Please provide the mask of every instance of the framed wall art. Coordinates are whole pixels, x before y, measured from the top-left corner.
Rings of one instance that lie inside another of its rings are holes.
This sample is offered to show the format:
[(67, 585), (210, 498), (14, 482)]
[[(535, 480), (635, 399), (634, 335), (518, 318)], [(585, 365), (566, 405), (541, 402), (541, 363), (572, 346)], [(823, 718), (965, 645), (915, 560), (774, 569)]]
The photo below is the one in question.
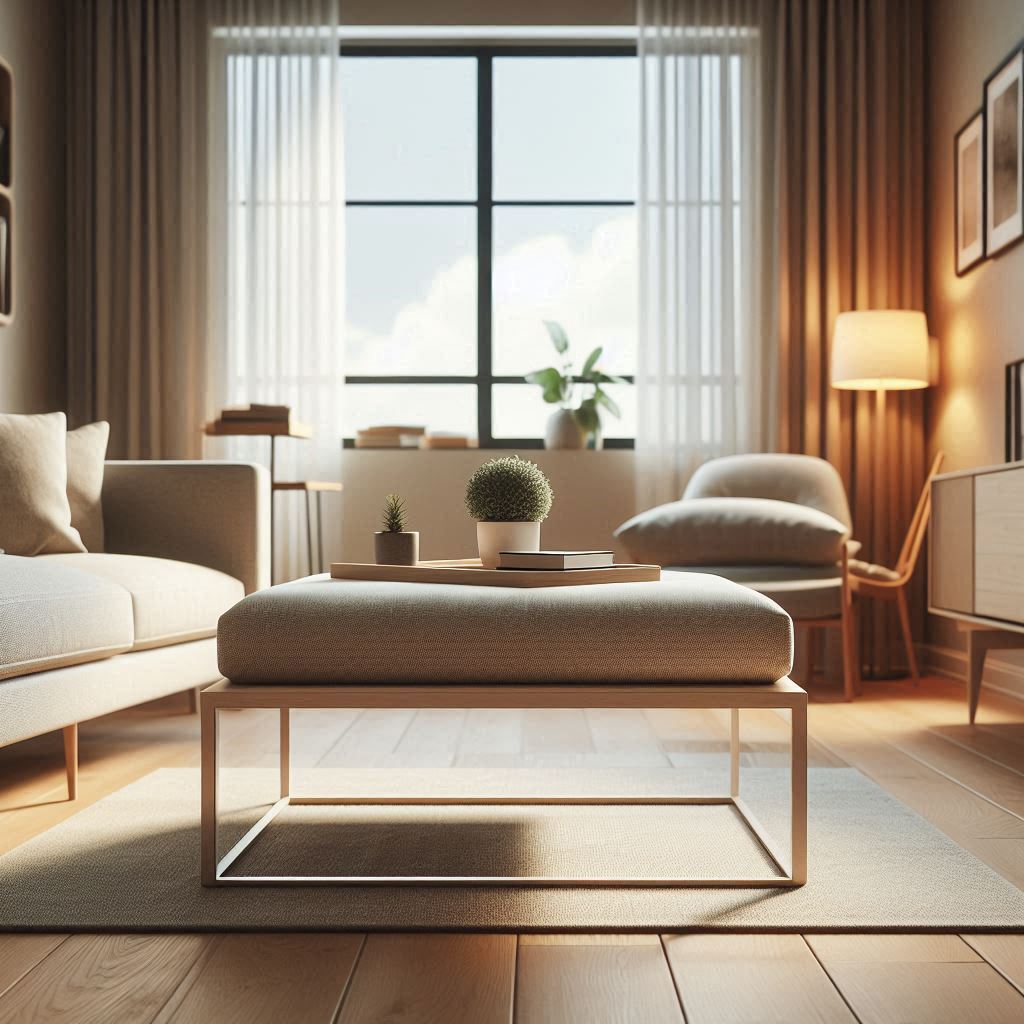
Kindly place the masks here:
[(1024, 48), (1019, 47), (986, 81), (984, 89), (985, 155), (985, 238), (987, 255), (993, 255), (1024, 237), (1024, 149), (1021, 144), (1024, 133)]
[(979, 111), (956, 133), (954, 146), (955, 244), (955, 265), (957, 274), (961, 275), (983, 260), (985, 255), (984, 174), (984, 115)]

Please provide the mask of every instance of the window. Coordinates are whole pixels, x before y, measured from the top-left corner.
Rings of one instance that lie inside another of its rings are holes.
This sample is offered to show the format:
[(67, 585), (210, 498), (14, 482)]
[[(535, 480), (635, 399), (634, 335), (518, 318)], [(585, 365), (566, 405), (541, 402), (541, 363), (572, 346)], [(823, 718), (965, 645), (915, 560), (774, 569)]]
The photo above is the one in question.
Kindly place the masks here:
[[(404, 47), (343, 49), (346, 186), (346, 437), (374, 422), (421, 422), (430, 428), (475, 434), (483, 447), (538, 447), (548, 413), (537, 388), (522, 381), (526, 372), (553, 364), (555, 356), (542, 323), (546, 319), (561, 321), (570, 335), (577, 367), (595, 345), (604, 346), (603, 367), (632, 380), (637, 332), (636, 235), (638, 70), (632, 48), (436, 48)], [(636, 416), (632, 385), (613, 387), (623, 418), (605, 417), (606, 445), (631, 446)]]

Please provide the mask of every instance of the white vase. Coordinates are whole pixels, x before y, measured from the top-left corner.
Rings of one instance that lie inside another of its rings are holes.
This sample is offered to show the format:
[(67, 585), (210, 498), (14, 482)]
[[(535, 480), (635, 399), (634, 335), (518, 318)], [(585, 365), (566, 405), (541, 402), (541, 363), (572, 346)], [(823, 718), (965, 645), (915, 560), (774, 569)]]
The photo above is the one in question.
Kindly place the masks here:
[(546, 424), (545, 437), (545, 448), (550, 450), (569, 449), (584, 449), (586, 442), (586, 434), (577, 421), (574, 410), (561, 408), (551, 414)]
[(484, 568), (497, 568), (500, 551), (536, 551), (540, 549), (540, 522), (497, 522), (479, 521), (477, 525), (477, 536), (480, 559)]

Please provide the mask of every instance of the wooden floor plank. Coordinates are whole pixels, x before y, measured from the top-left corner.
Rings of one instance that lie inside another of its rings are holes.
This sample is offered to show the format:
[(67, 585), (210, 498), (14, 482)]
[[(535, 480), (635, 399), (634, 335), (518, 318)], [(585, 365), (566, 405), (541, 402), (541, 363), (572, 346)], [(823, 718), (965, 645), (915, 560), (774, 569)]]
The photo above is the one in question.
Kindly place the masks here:
[(937, 963), (980, 962), (982, 958), (957, 935), (949, 934), (811, 934), (803, 937), (820, 961), (829, 963), (852, 962), (886, 962)]
[(361, 768), (378, 767), (387, 763), (413, 719), (415, 710), (371, 709), (362, 712), (343, 734), (335, 745), (328, 750), (318, 763), (317, 768), (354, 767)]
[(859, 963), (843, 962), (825, 965), (833, 981), (863, 1024), (897, 1024), (901, 1022), (931, 1024), (1018, 1024), (1024, 1019), (1024, 997), (987, 963)]
[(585, 713), (596, 753), (604, 759), (608, 767), (665, 767), (670, 763), (644, 713), (638, 710), (589, 709)]
[(406, 934), (370, 934), (337, 1019), (340, 1024), (450, 1024), (460, 1020), (477, 1024), (508, 1024), (511, 1017), (515, 971), (516, 941), (512, 935)]
[(354, 934), (272, 933), (268, 934), (232, 934), (219, 936), (209, 956), (163, 1013), (158, 1024), (304, 1024), (331, 1024), (362, 948), (363, 936)]
[(762, 1024), (791, 1024), (809, 1022), (824, 1024), (857, 1024), (855, 1018), (800, 935), (694, 935), (664, 936), (666, 951), (688, 1024), (746, 1024), (752, 1020)]
[(0, 996), (11, 988), (64, 941), (67, 936), (60, 934), (10, 934), (0, 936)]
[(1024, 934), (974, 934), (963, 936), (964, 940), (1001, 974), (1020, 991), (1024, 994)]
[(387, 763), (388, 767), (432, 769), (450, 767), (454, 761), (459, 739), (464, 727), (466, 712), (462, 709), (419, 709)]
[(210, 939), (197, 935), (81, 935), (72, 935), (0, 998), (0, 1023), (21, 1022), (65, 1022), (73, 1024), (150, 1024), (175, 990)]
[(651, 1024), (681, 1024), (683, 1017), (658, 936), (616, 937), (560, 936), (524, 937), (520, 941), (517, 971), (515, 1024), (600, 1024), (629, 1021)]

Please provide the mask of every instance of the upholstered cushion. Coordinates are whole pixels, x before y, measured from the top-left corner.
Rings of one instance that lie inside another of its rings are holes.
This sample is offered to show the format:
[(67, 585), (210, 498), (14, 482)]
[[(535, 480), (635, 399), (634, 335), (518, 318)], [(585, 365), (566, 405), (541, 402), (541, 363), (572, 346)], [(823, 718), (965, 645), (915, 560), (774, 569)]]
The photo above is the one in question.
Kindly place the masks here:
[(14, 555), (34, 555), (45, 549), (56, 551), (83, 551), (84, 547), (77, 531), (72, 526), (67, 490), (66, 420), (63, 412), (40, 415), (0, 415), (0, 549)]
[(683, 498), (728, 497), (760, 498), (790, 502), (816, 509), (851, 527), (852, 521), (843, 483), (836, 469), (825, 460), (812, 456), (782, 453), (756, 453), (715, 458), (701, 465), (691, 478), (684, 492)]
[(891, 581), (899, 580), (900, 576), (898, 572), (884, 566), (856, 559), (850, 559), (848, 566), (849, 570), (852, 574), (874, 580)]
[(247, 683), (347, 683), (352, 684), (641, 682), (771, 682), (789, 673), (792, 657), (792, 623), (783, 610), (764, 596), (718, 577), (677, 573), (669, 581), (532, 589), (331, 580), (323, 575), (253, 593), (222, 616), (218, 628), (218, 659), (221, 671), (232, 681)]
[(244, 589), (239, 581), (218, 571), (193, 564), (152, 557), (101, 553), (84, 553), (71, 555), (46, 555), (36, 559), (51, 564), (72, 567), (123, 588), (130, 596), (134, 625), (133, 650), (166, 645), (215, 635), (218, 617), (244, 595)]
[(635, 516), (617, 529), (615, 534), (635, 561), (665, 565), (833, 565), (840, 559), (842, 545), (848, 536), (848, 530), (840, 521), (819, 510), (790, 502), (756, 498), (729, 497), (688, 499), (659, 506)]
[(72, 526), (77, 530), (87, 551), (100, 552), (104, 551), (103, 518), (101, 495), (103, 482), (105, 456), (109, 434), (109, 424), (103, 420), (83, 426), (67, 433), (67, 493), (70, 506)]
[(841, 610), (841, 579), (836, 566), (683, 566), (663, 569), (663, 579), (679, 572), (700, 572), (722, 576), (765, 595), (782, 607), (795, 621), (838, 618)]
[(0, 679), (105, 658), (131, 648), (133, 641), (132, 597), (121, 586), (48, 557), (27, 558), (0, 554)]

